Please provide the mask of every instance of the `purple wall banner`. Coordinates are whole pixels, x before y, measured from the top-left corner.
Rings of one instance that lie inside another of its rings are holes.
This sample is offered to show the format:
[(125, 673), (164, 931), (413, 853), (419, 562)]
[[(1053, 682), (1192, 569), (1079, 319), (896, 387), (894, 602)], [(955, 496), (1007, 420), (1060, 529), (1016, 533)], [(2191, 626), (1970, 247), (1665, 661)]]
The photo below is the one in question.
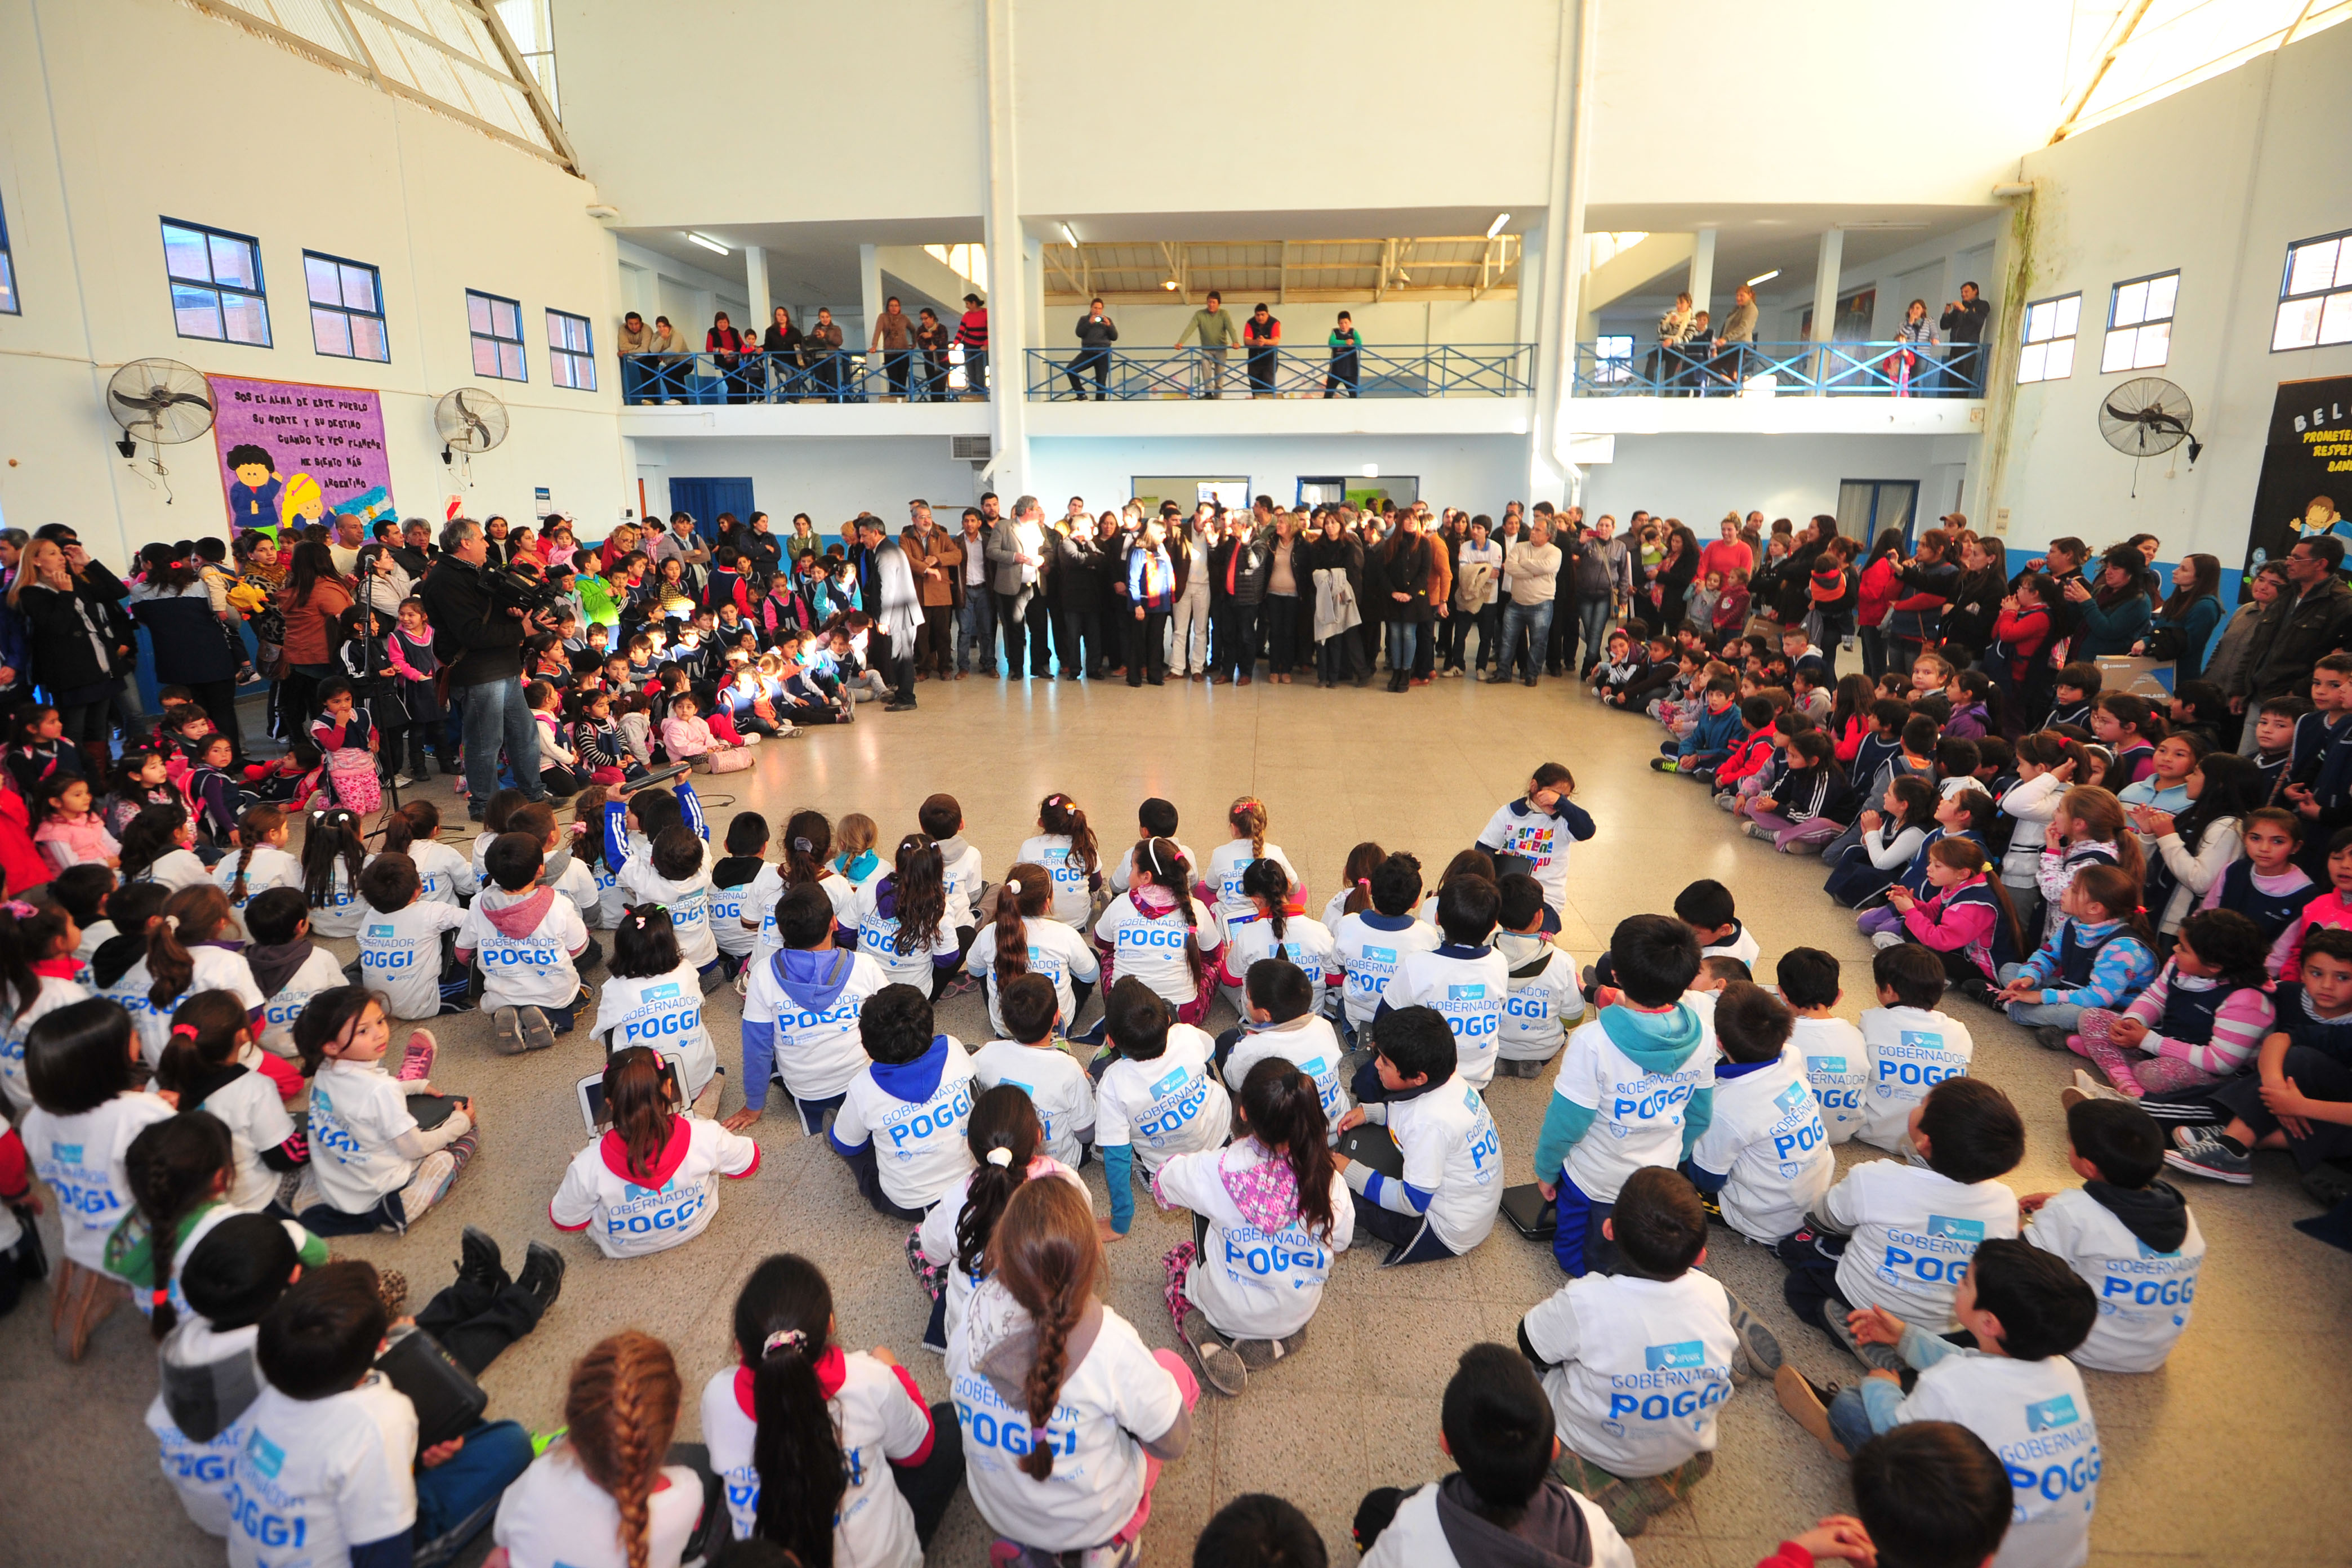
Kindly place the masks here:
[(232, 531), (278, 527), (290, 520), (313, 521), (331, 512), (355, 511), (367, 518), (393, 514), (388, 461), (379, 395), (377, 391), (208, 375), (215, 409), (214, 429)]

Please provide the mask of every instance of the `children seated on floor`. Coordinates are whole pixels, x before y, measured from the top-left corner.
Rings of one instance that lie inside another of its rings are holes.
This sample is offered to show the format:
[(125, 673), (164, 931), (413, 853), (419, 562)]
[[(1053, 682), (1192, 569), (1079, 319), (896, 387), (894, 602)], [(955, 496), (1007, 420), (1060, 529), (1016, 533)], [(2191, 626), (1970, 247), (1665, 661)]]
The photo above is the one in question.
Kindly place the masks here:
[(705, 1231), (718, 1208), (718, 1177), (743, 1180), (756, 1174), (761, 1160), (759, 1146), (712, 1121), (687, 1114), (673, 1077), (653, 1047), (639, 1044), (618, 1046), (606, 1058), (603, 1085), (604, 1104), (612, 1126), (572, 1159), (549, 1206), (550, 1220), (561, 1231), (587, 1233), (606, 1258), (646, 1257), (682, 1244)]
[(973, 1097), (971, 1061), (960, 1040), (935, 1031), (931, 999), (916, 987), (893, 983), (865, 1000), (860, 1008), (859, 1036), (869, 1060), (852, 1079), (827, 1135), (835, 1151), (851, 1166), (860, 1194), (887, 1217), (915, 1222), (971, 1168), (964, 1136)]
[(1801, 1061), (1806, 1081), (1813, 1093), (1830, 1144), (1848, 1142), (1860, 1130), (1866, 1115), (1865, 1102), (1871, 1078), (1866, 1042), (1855, 1024), (1833, 1016), (1832, 1010), (1843, 999), (1839, 960), (1821, 949), (1791, 949), (1779, 959), (1775, 973), (1781, 998), (1793, 1014), (1790, 1048)]
[(835, 906), (821, 885), (799, 881), (776, 904), (775, 920), (782, 948), (751, 967), (741, 1015), (744, 1105), (725, 1120), (730, 1130), (739, 1131), (761, 1119), (772, 1079), (782, 1085), (809, 1137), (824, 1131), (825, 1113), (837, 1109), (848, 1086), (869, 1060), (860, 1042), (859, 1021), (861, 1004), (889, 982), (872, 957), (835, 947)]
[(1706, 1129), (1710, 1114), (1717, 1047), (1704, 1013), (1683, 999), (1699, 973), (1698, 937), (1687, 922), (1670, 917), (1645, 914), (1621, 922), (1611, 936), (1612, 972), (1620, 998), (1569, 1036), (1534, 1158), (1536, 1179), (1546, 1198), (1559, 1205), (1553, 1252), (1563, 1270), (1572, 1277), (1609, 1268), (1612, 1252), (1601, 1227), (1624, 1180), (1643, 1165), (1675, 1166)]
[(1384, 1127), (1396, 1147), (1392, 1173), (1342, 1155), (1338, 1163), (1350, 1188), (1363, 1200), (1357, 1207), (1359, 1226), (1391, 1247), (1386, 1267), (1465, 1255), (1486, 1239), (1499, 1211), (1503, 1189), (1500, 1142), (1481, 1093), (1461, 1080), (1456, 1046), (1443, 1016), (1430, 1007), (1413, 1006), (1384, 1014), (1373, 1048), (1381, 1100), (1348, 1110), (1335, 1126), (1342, 1133), (1367, 1123)]
[(455, 957), (457, 933), (467, 924), (467, 912), (457, 904), (426, 899), (418, 868), (406, 854), (387, 852), (372, 858), (361, 873), (360, 890), (371, 911), (359, 931), (360, 971), (362, 981), (380, 992), (394, 1017), (420, 1018), (467, 1012), (472, 973)]
[(988, 928), (978, 932), (965, 953), (966, 971), (982, 982), (992, 1027), (1001, 1035), (1008, 1032), (1002, 1004), (1005, 989), (1024, 975), (1035, 975), (1046, 982), (1056, 998), (1058, 1031), (1068, 1032), (1101, 975), (1100, 960), (1095, 949), (1076, 929), (1048, 912), (1055, 895), (1054, 879), (1044, 866), (1025, 860), (1013, 864), (996, 892), (993, 918)]
[(1862, 1126), (1855, 1134), (1863, 1142), (1900, 1154), (1906, 1152), (1913, 1110), (1940, 1081), (1968, 1073), (1975, 1047), (1968, 1028), (1939, 1009), (1946, 987), (1942, 963), (1929, 948), (1908, 942), (1878, 951), (1873, 959), (1873, 978), (1880, 1006), (1864, 1012), (1859, 1021), (1869, 1074)]
[(1045, 1129), (1035, 1101), (1016, 1083), (1003, 1082), (982, 1089), (974, 1100), (966, 1138), (974, 1163), (969, 1174), (941, 1195), (909, 1241), (909, 1265), (932, 1300), (931, 1317), (923, 1338), (924, 1347), (943, 1354), (961, 1327), (966, 1308), (982, 1276), (981, 1263), (997, 1222), (1013, 1190), (1025, 1181), (1049, 1174), (1064, 1179), (1090, 1204), (1084, 1183), (1073, 1165), (1046, 1152)]
[(2060, 1192), (2024, 1194), (2019, 1204), (2031, 1215), (2024, 1239), (2065, 1261), (2097, 1294), (2099, 1313), (2082, 1345), (2071, 1352), (2077, 1364), (2109, 1373), (2153, 1372), (2163, 1365), (2190, 1317), (2206, 1245), (2186, 1202), (2173, 1186), (2157, 1179), (2162, 1173), (2165, 1140), (2156, 1122), (2136, 1105), (2066, 1091), (2067, 1161), (2084, 1184)]
[(200, 1197), (241, 1212), (260, 1212), (278, 1198), (281, 1178), (300, 1169), (310, 1159), (308, 1145), (286, 1110), (287, 1089), (259, 1068), (267, 1058), (254, 1043), (247, 1013), (233, 994), (209, 990), (189, 997), (172, 1014), (173, 1037), (156, 1070), (158, 1090), (172, 1096), (183, 1115), (203, 1110), (224, 1126), (229, 1156), (226, 1183), (215, 1188), (212, 1172), (205, 1172)]
[(990, 1041), (971, 1055), (971, 1066), (975, 1088), (982, 1092), (1008, 1083), (1029, 1098), (1042, 1127), (1045, 1150), (1053, 1159), (1073, 1169), (1083, 1163), (1091, 1146), (1097, 1114), (1095, 1084), (1080, 1063), (1062, 1047), (1057, 1037), (1061, 1016), (1054, 984), (1041, 973), (1024, 972), (1003, 984), (992, 1008), (1006, 1037)]
[(1574, 957), (1546, 935), (1547, 911), (1541, 885), (1525, 873), (1510, 872), (1499, 878), (1497, 920), (1493, 946), (1507, 966), (1507, 990), (1500, 1032), (1496, 1071), (1502, 1076), (1533, 1078), (1560, 1051), (1569, 1024), (1582, 1018), (1585, 1005)]
[(2176, 1128), (2165, 1161), (2178, 1170), (2239, 1185), (2252, 1183), (2253, 1149), (2287, 1149), (2305, 1174), (2326, 1162), (2352, 1156), (2352, 1073), (2343, 1065), (2352, 1054), (2352, 931), (2324, 927), (2310, 932), (2302, 948), (2301, 981), (2280, 983), (2273, 1000), (2275, 1029), (2263, 1039), (2254, 1068), (2209, 1089), (2191, 1090), (2204, 1116), (2226, 1121), (2185, 1124)]
[(1331, 1021), (1312, 1008), (1313, 988), (1305, 972), (1283, 959), (1261, 959), (1249, 970), (1243, 1026), (1218, 1037), (1215, 1050), (1227, 1088), (1236, 1093), (1257, 1062), (1275, 1057), (1289, 1062), (1314, 1081), (1327, 1121), (1335, 1121), (1354, 1105), (1341, 1068), (1345, 1053)]
[[(356, 984), (320, 993), (296, 1022), (295, 1037), (310, 1086), (306, 1132), (310, 1157), (289, 1206), (305, 1226), (320, 1236), (353, 1235), (380, 1229), (404, 1233), (446, 1194), (478, 1147), (478, 1119), (470, 1098), (439, 1096), (428, 1078), (436, 1049), (430, 1033), (415, 1030), (407, 1040), (398, 1077), (384, 1068), (393, 1037), (381, 1000)], [(439, 1120), (428, 1127), (417, 1113)]]
[[(1390, 1014), (1404, 1007), (1427, 1006), (1444, 1018), (1457, 1044), (1459, 1077), (1473, 1090), (1483, 1090), (1494, 1077), (1504, 1012), (1509, 996), (1509, 966), (1501, 954), (1486, 943), (1495, 928), (1500, 896), (1493, 881), (1484, 876), (1466, 873), (1444, 885), (1437, 898), (1437, 922), (1444, 940), (1433, 950), (1402, 954), (1394, 977), (1384, 989), (1373, 1023), (1376, 1037)], [(1353, 1086), (1356, 1099), (1364, 1102), (1385, 1098), (1376, 1071), (1368, 1064)]]
[(2158, 964), (2154, 935), (2139, 908), (2142, 891), (2137, 879), (2126, 867), (2092, 860), (2076, 869), (2056, 902), (2061, 917), (2039, 950), (2023, 963), (2004, 966), (1995, 1000), (2045, 1048), (2061, 1050), (2088, 1008), (2120, 1008), (2154, 976)]
[(1217, 972), (1222, 992), (1237, 1013), (1246, 1014), (1245, 977), (1255, 963), (1270, 958), (1289, 962), (1308, 976), (1312, 990), (1311, 1007), (1321, 1013), (1326, 979), (1339, 970), (1334, 935), (1321, 921), (1295, 913), (1300, 895), (1282, 865), (1270, 858), (1250, 863), (1239, 877), (1241, 895), (1251, 907), (1249, 913), (1224, 917), (1227, 939)]
[(2150, 1092), (2166, 1093), (2219, 1083), (2244, 1069), (2272, 1029), (2274, 1015), (2264, 963), (2268, 944), (2254, 921), (2226, 909), (2192, 914), (2179, 931), (2170, 958), (2153, 981), (2123, 1009), (2086, 1008), (2067, 1040), (2068, 1049), (2095, 1062), (2116, 1092), (2134, 1100)]
[(614, 1052), (636, 1044), (653, 1048), (676, 1064), (687, 1104), (699, 1115), (709, 1115), (717, 1104), (725, 1076), (709, 1032), (702, 989), (695, 972), (681, 952), (667, 907), (647, 902), (625, 908), (614, 932), (611, 974), (600, 989), (593, 1032)]
[(1230, 1122), (1230, 1098), (1213, 1069), (1214, 1041), (1198, 1027), (1179, 1022), (1164, 998), (1137, 977), (1128, 974), (1114, 984), (1106, 996), (1107, 1041), (1097, 1087), (1096, 1149), (1104, 1160), (1113, 1232), (1125, 1236), (1133, 1221), (1132, 1172), (1139, 1160), (1147, 1179), (1175, 1155), (1217, 1147), (1225, 1141)]
[(1336, 960), (1344, 976), (1342, 993), (1344, 1023), (1352, 1041), (1373, 1022), (1386, 991), (1408, 953), (1433, 951), (1441, 939), (1435, 930), (1412, 917), (1423, 889), (1420, 864), (1416, 857), (1402, 852), (1387, 856), (1370, 874), (1367, 890), (1370, 907), (1343, 916), (1334, 931)]
[(1835, 1177), (1834, 1155), (1801, 1056), (1786, 1049), (1793, 1033), (1794, 1015), (1785, 1003), (1752, 982), (1732, 982), (1717, 992), (1711, 1019), (1724, 1059), (1716, 1064), (1710, 1119), (1681, 1168), (1699, 1192), (1711, 1197), (1724, 1222), (1752, 1241), (1771, 1245), (1798, 1229)]
[(83, 967), (74, 955), (81, 935), (74, 916), (60, 901), (39, 905), (0, 905), (0, 1112), (17, 1117), (33, 1103), (26, 1075), (26, 1037), (33, 1023), (59, 1007), (86, 998), (89, 994), (74, 977)]
[(544, 857), (540, 844), (528, 833), (506, 833), (495, 839), (483, 857), (490, 881), (472, 904), (456, 940), (455, 956), (462, 963), (480, 963), (483, 979), (480, 1009), (493, 1016), (493, 1048), (507, 1056), (551, 1047), (557, 1035), (569, 1032), (588, 994), (580, 984), (575, 961), (591, 942), (575, 903), (541, 884)]

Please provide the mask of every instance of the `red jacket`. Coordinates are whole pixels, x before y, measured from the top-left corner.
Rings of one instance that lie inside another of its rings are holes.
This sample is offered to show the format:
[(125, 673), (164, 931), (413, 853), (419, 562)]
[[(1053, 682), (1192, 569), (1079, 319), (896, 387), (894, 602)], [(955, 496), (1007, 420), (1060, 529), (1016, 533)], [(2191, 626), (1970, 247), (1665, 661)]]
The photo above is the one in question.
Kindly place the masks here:
[(2023, 680), (2034, 657), (2047, 639), (2052, 623), (2048, 609), (2036, 605), (2015, 613), (2004, 610), (1998, 616), (1994, 627), (1995, 639), (2010, 653), (2012, 679)]
[(1751, 733), (1735, 746), (1730, 754), (1715, 771), (1716, 786), (1718, 790), (1728, 787), (1761, 770), (1771, 758), (1774, 749), (1775, 727), (1768, 726)]
[(1888, 611), (1898, 584), (1894, 556), (1882, 556), (1864, 568), (1859, 576), (1858, 626), (1877, 627)]
[(46, 883), (52, 877), (52, 869), (37, 850), (31, 837), (27, 809), (22, 796), (13, 790), (0, 790), (0, 874), (5, 874), (5, 891), (12, 898), (28, 889)]

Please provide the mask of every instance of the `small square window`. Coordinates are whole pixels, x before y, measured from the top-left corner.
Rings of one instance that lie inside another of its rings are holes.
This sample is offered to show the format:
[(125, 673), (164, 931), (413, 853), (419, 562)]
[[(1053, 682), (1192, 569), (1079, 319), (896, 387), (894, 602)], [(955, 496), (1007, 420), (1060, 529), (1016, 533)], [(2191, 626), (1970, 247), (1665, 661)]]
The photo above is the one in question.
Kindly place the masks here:
[(388, 341), (382, 311), (379, 273), (373, 266), (308, 251), (304, 253), (305, 277), (316, 352), (323, 355), (388, 362)]
[(474, 373), (484, 377), (519, 381), (528, 380), (520, 324), (520, 305), (516, 301), (469, 289), (466, 295)]
[(2021, 384), (2066, 378), (2071, 374), (2081, 308), (2080, 292), (2029, 302), (2025, 315), (2023, 341), (2020, 354), (2017, 379)]
[(2274, 322), (2272, 352), (2352, 342), (2352, 229), (2290, 245)]
[(2168, 363), (2172, 315), (2179, 285), (2178, 270), (2116, 284), (2112, 294), (2109, 328), (2102, 348), (2101, 372), (2110, 374), (2160, 367)]
[(594, 391), (596, 384), (591, 324), (587, 318), (550, 309), (546, 311), (551, 381), (557, 386), (577, 390)]
[(268, 347), (272, 345), (257, 240), (250, 237), (164, 218), (163, 233), (175, 326), (182, 336)]

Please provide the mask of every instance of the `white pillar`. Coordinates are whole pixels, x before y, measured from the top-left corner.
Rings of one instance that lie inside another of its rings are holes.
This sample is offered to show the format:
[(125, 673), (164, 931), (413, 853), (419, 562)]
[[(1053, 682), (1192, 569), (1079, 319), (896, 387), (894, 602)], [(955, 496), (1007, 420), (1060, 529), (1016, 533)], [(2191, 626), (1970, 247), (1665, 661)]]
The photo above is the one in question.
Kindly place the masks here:
[(1701, 227), (1697, 231), (1689, 269), (1687, 290), (1691, 295), (1695, 310), (1709, 310), (1713, 272), (1717, 231), (1713, 227)]
[(1832, 226), (1821, 236), (1813, 305), (1812, 342), (1825, 344), (1833, 341), (1834, 322), (1842, 271), (1843, 229)]
[(984, 6), (988, 174), (983, 236), (990, 264), (990, 353), (989, 374), (992, 458), (986, 487), (1010, 498), (1024, 492), (1032, 482), (1026, 437), (1024, 364), (1028, 306), (1023, 273), (1024, 249), (1019, 215), (1013, 90), (1013, 0), (987, 0)]
[(1522, 234), (1517, 299), (1517, 312), (1514, 342), (1524, 344), (1535, 342), (1538, 325), (1538, 311), (1541, 300), (1544, 262), (1545, 237), (1540, 218), (1529, 224)]
[(1535, 355), (1535, 407), (1529, 460), (1530, 500), (1566, 504), (1570, 476), (1560, 454), (1562, 422), (1573, 393), (1576, 271), (1583, 250), (1584, 162), (1589, 137), (1599, 0), (1562, 0), (1559, 23), (1549, 184)]
[(859, 248), (862, 318), (856, 342), (845, 342), (845, 351), (862, 354), (868, 350), (876, 324), (886, 308), (876, 245), (861, 244)]
[(1045, 269), (1042, 258), (1043, 239), (1024, 233), (1022, 243), (1021, 292), (1024, 309), (1024, 344), (1029, 347), (1044, 347), (1045, 315), (1043, 302)]
[(754, 332), (763, 332), (772, 319), (770, 286), (763, 247), (749, 246), (744, 250), (747, 276), (750, 324)]

